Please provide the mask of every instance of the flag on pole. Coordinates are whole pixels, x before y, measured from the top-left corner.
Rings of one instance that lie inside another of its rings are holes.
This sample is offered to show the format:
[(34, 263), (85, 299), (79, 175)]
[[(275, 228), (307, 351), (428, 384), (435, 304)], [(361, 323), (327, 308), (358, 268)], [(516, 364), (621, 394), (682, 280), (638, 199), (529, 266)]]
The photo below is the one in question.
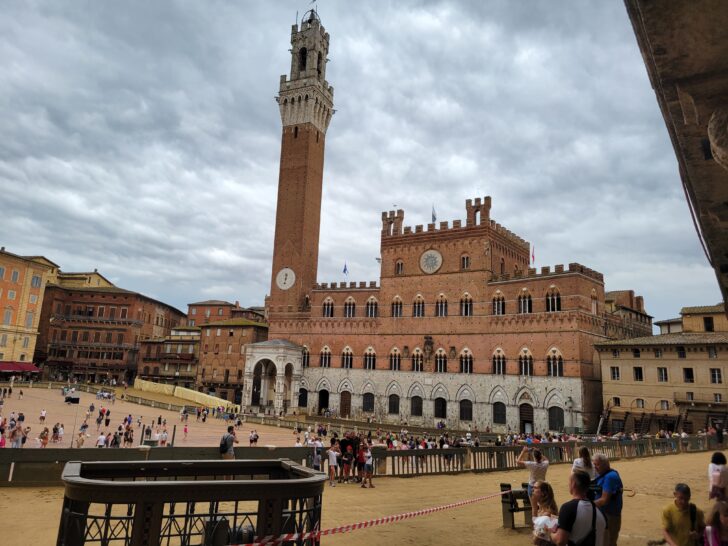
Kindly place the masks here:
[(432, 223), (435, 223), (437, 220), (436, 212), (435, 209), (434, 204), (433, 202), (432, 209)]
[(348, 276), (348, 270), (346, 262), (345, 262), (343, 270), (343, 274)]
[(535, 245), (532, 244), (531, 247), (532, 252), (531, 255), (531, 264), (533, 265), (535, 262)]

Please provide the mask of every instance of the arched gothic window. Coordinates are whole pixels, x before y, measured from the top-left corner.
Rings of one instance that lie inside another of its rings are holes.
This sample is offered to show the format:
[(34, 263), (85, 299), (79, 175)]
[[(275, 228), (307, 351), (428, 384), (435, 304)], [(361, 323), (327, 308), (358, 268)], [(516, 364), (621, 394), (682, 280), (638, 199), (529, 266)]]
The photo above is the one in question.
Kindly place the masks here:
[(518, 296), (518, 312), (521, 314), (529, 314), (533, 312), (532, 298), (530, 294), (525, 293)]
[(389, 356), (389, 369), (392, 371), (400, 371), (401, 365), (401, 355), (397, 349), (393, 349)]
[(372, 296), (367, 302), (366, 307), (366, 318), (374, 318), (378, 316), (378, 304), (377, 300)]
[(374, 348), (369, 347), (366, 351), (363, 358), (364, 362), (364, 370), (376, 370), (376, 354), (373, 349)]
[(436, 303), (435, 315), (438, 317), (446, 317), (448, 314), (448, 303), (446, 298), (441, 294)]
[(320, 354), (320, 368), (330, 368), (331, 362), (331, 352), (328, 347), (324, 347)]
[(306, 70), (307, 62), (307, 55), (308, 53), (306, 48), (302, 47), (299, 51), (299, 71), (304, 71)]
[(334, 303), (331, 298), (327, 298), (323, 303), (322, 310), (323, 308), (323, 317), (330, 318), (334, 317)]
[(447, 356), (444, 350), (440, 348), (435, 356), (435, 372), (440, 373), (447, 373)]
[(460, 373), (469, 374), (473, 374), (473, 357), (471, 353), (465, 350), (460, 356)]
[(402, 316), (402, 302), (398, 297), (396, 298), (395, 298), (391, 305), (392, 312), (391, 314), (393, 318), (403, 317)]
[(563, 377), (564, 373), (564, 369), (563, 358), (559, 353), (555, 353), (547, 356), (547, 371), (549, 376), (554, 377)]
[(342, 353), (341, 358), (341, 367), (345, 369), (353, 369), (353, 354), (350, 348), (346, 347)]
[(368, 413), (374, 412), (374, 406), (375, 398), (373, 393), (364, 393), (362, 400), (362, 411)]
[(533, 376), (533, 357), (529, 354), (524, 353), (524, 354), (519, 355), (519, 374), (523, 376)]
[(466, 270), (470, 269), (470, 259), (469, 255), (465, 254), (461, 256), (461, 268), (462, 270)]
[(416, 349), (413, 353), (411, 358), (412, 360), (412, 371), (417, 372), (423, 372), (423, 356), (420, 349)]
[(472, 299), (469, 294), (465, 293), (460, 302), (460, 316), (473, 316), (473, 303)]
[(420, 318), (425, 316), (425, 302), (421, 296), (417, 296), (413, 304), (413, 311), (412, 316)]
[(350, 297), (345, 301), (344, 306), (344, 318), (354, 318), (356, 315), (356, 304), (354, 299)]
[(492, 356), (493, 370), (494, 374), (504, 375), (506, 371), (506, 359), (505, 355), (501, 352), (497, 352)]
[(506, 307), (505, 304), (505, 298), (499, 291), (493, 298), (492, 303), (493, 315), (504, 315)]
[(546, 312), (554, 312), (561, 311), (561, 299), (560, 294), (558, 290), (554, 288), (549, 291), (546, 295)]
[(302, 367), (304, 368), (308, 368), (310, 363), (310, 354), (308, 348), (304, 346), (302, 350)]
[(403, 275), (404, 273), (404, 264), (402, 260), (397, 260), (395, 264), (395, 275)]

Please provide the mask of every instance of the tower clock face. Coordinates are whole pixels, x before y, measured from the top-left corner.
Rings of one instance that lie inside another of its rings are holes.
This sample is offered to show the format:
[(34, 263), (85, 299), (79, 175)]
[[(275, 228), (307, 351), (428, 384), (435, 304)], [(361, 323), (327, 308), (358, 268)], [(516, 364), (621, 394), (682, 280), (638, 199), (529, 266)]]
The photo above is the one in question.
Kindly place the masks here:
[(442, 265), (443, 259), (441, 254), (437, 250), (431, 249), (426, 251), (421, 255), (420, 260), (420, 266), (423, 272), (428, 274), (432, 274), (438, 271)]
[(276, 276), (276, 283), (278, 287), (282, 290), (287, 290), (293, 286), (295, 282), (296, 278), (294, 271), (290, 268), (282, 268)]

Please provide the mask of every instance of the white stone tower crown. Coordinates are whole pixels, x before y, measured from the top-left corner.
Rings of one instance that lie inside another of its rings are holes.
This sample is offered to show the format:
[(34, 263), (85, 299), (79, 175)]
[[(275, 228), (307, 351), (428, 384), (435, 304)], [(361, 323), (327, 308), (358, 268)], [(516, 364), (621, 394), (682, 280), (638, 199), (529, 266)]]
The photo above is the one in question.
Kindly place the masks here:
[(329, 86), (325, 78), (329, 38), (315, 10), (309, 10), (302, 19), (300, 30), (297, 24), (292, 26), (291, 41), (291, 66), (290, 79), (285, 75), (281, 75), (279, 95), (277, 96), (283, 127), (310, 123), (325, 135), (333, 112), (333, 87)]

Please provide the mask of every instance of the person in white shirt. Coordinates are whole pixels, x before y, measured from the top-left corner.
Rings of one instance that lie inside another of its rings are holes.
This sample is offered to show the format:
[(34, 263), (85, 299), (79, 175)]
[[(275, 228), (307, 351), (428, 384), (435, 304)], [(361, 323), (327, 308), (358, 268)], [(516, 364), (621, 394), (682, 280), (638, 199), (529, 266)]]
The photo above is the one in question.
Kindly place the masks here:
[(708, 467), (709, 499), (714, 499), (721, 501), (728, 499), (728, 470), (726, 456), (720, 451), (716, 451), (711, 457), (711, 461)]
[(592, 463), (589, 450), (586, 446), (582, 446), (579, 451), (579, 458), (575, 459), (572, 466), (572, 472), (580, 471), (588, 474), (592, 482), (596, 477), (596, 471)]
[(97, 439), (96, 442), (96, 447), (99, 448), (104, 448), (106, 444), (106, 435), (102, 432)]
[[(533, 485), (538, 481), (546, 481), (546, 474), (549, 464), (549, 460), (543, 455), (539, 449), (532, 448), (526, 445), (523, 448), (516, 462), (520, 466), (529, 469), (528, 493), (529, 499), (532, 497), (533, 489)], [(535, 504), (532, 499), (531, 504), (534, 518), (536, 515)], [(534, 461), (526, 460), (526, 457), (529, 453), (532, 454)]]
[(329, 474), (330, 486), (335, 486), (336, 477), (338, 468), (338, 458), (342, 455), (339, 447), (339, 443), (338, 441), (332, 445), (328, 452)]

